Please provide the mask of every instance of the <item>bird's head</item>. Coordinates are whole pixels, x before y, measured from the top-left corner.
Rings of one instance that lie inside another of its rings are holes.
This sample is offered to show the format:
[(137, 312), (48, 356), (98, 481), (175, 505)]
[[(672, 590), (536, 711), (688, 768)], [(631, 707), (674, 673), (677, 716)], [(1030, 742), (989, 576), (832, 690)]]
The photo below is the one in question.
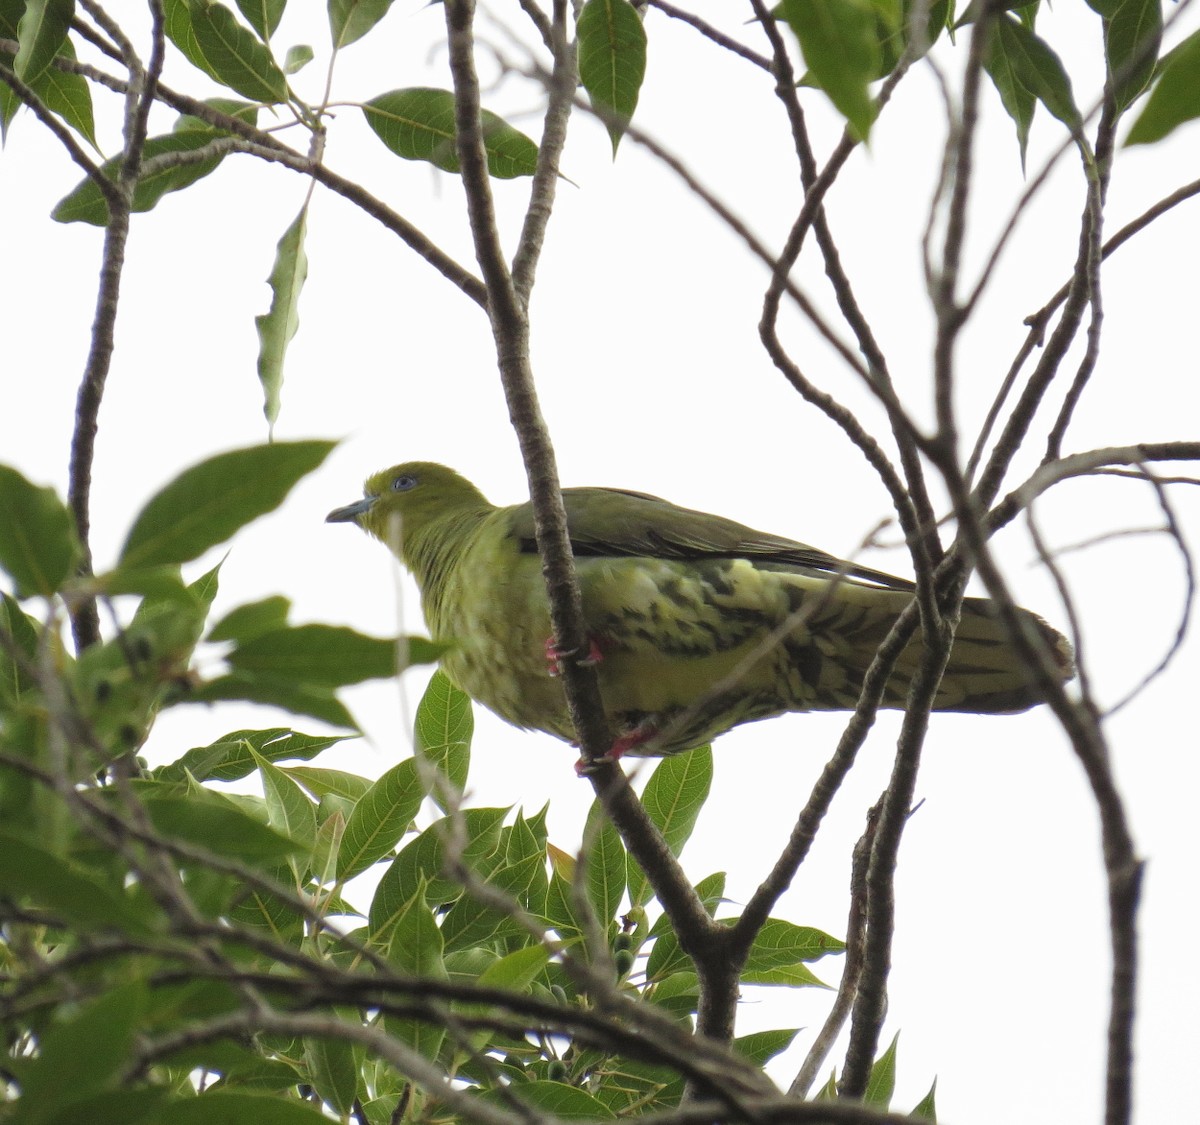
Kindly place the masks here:
[(464, 509), (490, 508), (487, 500), (475, 486), (453, 470), (433, 462), (406, 462), (377, 473), (365, 480), (363, 499), (333, 510), (326, 518), (327, 522), (353, 522), (395, 550), (398, 544), (410, 539), (435, 520)]

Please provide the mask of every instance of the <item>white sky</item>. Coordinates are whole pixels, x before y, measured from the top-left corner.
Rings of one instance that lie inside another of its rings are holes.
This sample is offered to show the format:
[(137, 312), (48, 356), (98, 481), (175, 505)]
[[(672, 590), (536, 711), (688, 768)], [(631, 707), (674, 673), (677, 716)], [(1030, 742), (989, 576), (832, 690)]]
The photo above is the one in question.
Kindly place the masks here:
[[(576, 120), (558, 201), (534, 301), (534, 364), (564, 483), (636, 487), (847, 555), (890, 509), (885, 493), (841, 434), (795, 396), (762, 353), (755, 335), (765, 271), (666, 170), (628, 141), (614, 164), (599, 125)], [(1048, 713), (1007, 718), (935, 717), (901, 864), (888, 1038), (902, 1030), (897, 1109), (915, 1105), (936, 1073), (941, 1120), (987, 1124), (1098, 1119), (1109, 962), (1097, 822), (1081, 771)], [(321, 522), (329, 509), (358, 497), (363, 476), (399, 460), (430, 458), (453, 464), (503, 504), (527, 495), (482, 313), (389, 234), (346, 204), (319, 189), (309, 219), (310, 273), (287, 369), (278, 437), (343, 437), (344, 443), (278, 512), (235, 538), (215, 612), (278, 591), (294, 599), (294, 620), (344, 622), (375, 634), (422, 629), (414, 592), (405, 578), (398, 608), (391, 559), (366, 536)], [(218, 451), (264, 440), (253, 316), (266, 310), (273, 247), (306, 193), (296, 175), (241, 156), (133, 223), (114, 364), (100, 422), (93, 498), (96, 565), (111, 561), (137, 508), (176, 471)], [(1107, 726), (1139, 849), (1146, 858), (1137, 1095), (1140, 1121), (1182, 1120), (1194, 1104), (1189, 1085), (1200, 984), (1195, 966), (1195, 794), (1200, 788), (1193, 702), (1199, 668), (1194, 637), (1171, 670)], [(4, 245), (0, 308), (5, 353), (0, 459), (64, 490), (75, 391), (91, 325), (100, 231), (50, 223), (47, 212), (80, 176), (41, 128), (24, 116), (14, 123), (0, 163)], [(889, 106), (867, 151), (855, 153), (829, 199), (832, 227), (901, 393), (920, 417), (929, 417), (930, 323), (917, 246), (945, 127), (928, 70), (916, 68)], [(1105, 352), (1065, 448), (1196, 437), (1200, 415), (1195, 348), (1197, 211), (1188, 204), (1117, 253), (1106, 269)], [(652, 11), (649, 71), (637, 122), (684, 159), (774, 247), (798, 205), (797, 175), (770, 80)], [(694, 878), (727, 868), (730, 898), (743, 901), (770, 865), (842, 727), (842, 716), (814, 714), (745, 727), (718, 741), (714, 794), (683, 859)], [(1087, 623), (1084, 644), (1102, 700), (1116, 700), (1155, 662), (1174, 633), (1182, 589), (1182, 565), (1162, 536), (1118, 539), (1063, 558)], [(1024, 334), (1021, 322), (1065, 280), (1074, 253), (1082, 176), (1068, 162), (1022, 221), (995, 286), (960, 348), (959, 405), (970, 433)], [(551, 806), (552, 840), (573, 847), (592, 793), (573, 773), (574, 752), (545, 736), (518, 734), (479, 710), (471, 780), (475, 804)], [(350, 106), (332, 122), (326, 162), (388, 201), (464, 263), (473, 264), (457, 180), (390, 156)], [(843, 934), (850, 848), (889, 773), (897, 716), (881, 719), (779, 915)], [(405, 85), (447, 85), (440, 8), (396, 7), (376, 33), (343, 53), (334, 97), (349, 102)], [(1161, 521), (1148, 487), (1114, 480), (1067, 486), (1039, 507), (1040, 522), (1056, 545)], [(376, 775), (409, 751), (408, 720), (425, 678), (416, 672), (345, 693), (369, 738), (321, 762)], [(1023, 185), (1011, 125), (988, 89), (969, 252), (978, 264)], [(1196, 174), (1196, 125), (1161, 146), (1121, 153), (1110, 194), (1109, 232)], [(265, 709), (226, 707), (168, 713), (147, 750), (162, 761), (241, 726), (274, 724)], [(1039, 20), (1076, 75), (1077, 101), (1087, 106), (1098, 84), (1098, 20), (1077, 5)], [(821, 1024), (828, 997), (747, 989), (739, 1030)], [(1022, 529), (1011, 529), (998, 545), (1023, 602), (1061, 626), (1066, 619)], [(809, 327), (789, 315), (786, 339), (817, 383), (879, 415)], [(314, 102), (320, 97), (327, 35), (319, 6), (292, 4), (276, 43), (313, 42), (319, 58), (293, 81)], [(536, 135), (537, 90), (511, 79), (484, 100)], [(496, 184), (507, 247), (513, 247), (527, 183)], [(749, 7), (704, 3), (695, 9), (749, 41)], [(838, 127), (815, 94), (806, 97), (818, 152), (830, 149)], [(1028, 164), (1035, 172), (1062, 133), (1039, 111)], [(1171, 493), (1195, 541), (1200, 525), (1196, 488)], [(176, 59), (166, 81), (189, 92), (207, 92), (205, 80)], [(865, 562), (904, 573), (904, 552), (872, 553)], [(777, 1074), (786, 1083), (811, 1039), (805, 1033)], [(798, 276), (832, 310), (817, 266)], [(102, 142), (117, 143), (110, 102)]]

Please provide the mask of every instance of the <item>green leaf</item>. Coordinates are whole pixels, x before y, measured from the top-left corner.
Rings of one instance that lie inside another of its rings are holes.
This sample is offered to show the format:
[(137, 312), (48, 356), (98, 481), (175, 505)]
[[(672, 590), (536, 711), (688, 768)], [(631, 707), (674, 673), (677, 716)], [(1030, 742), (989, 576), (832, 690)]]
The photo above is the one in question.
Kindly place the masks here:
[(275, 595), (234, 608), (211, 628), (206, 639), (211, 642), (228, 641), (246, 642), (258, 636), (284, 627), (291, 604), (289, 599), (281, 595)]
[(800, 1029), (796, 1028), (761, 1031), (738, 1037), (733, 1042), (733, 1048), (739, 1054), (749, 1059), (757, 1066), (762, 1067), (772, 1058), (781, 1053), (790, 1046)]
[[(455, 144), (456, 137), (454, 96), (450, 91), (430, 88), (410, 88), (385, 93), (364, 104), (363, 111), (369, 125), (391, 151), (406, 159), (427, 161), (447, 172), (457, 173), (460, 169)], [(489, 175), (504, 179), (533, 174), (536, 167), (537, 147), (533, 141), (489, 111), (482, 110), (481, 121)]]
[(288, 345), (298, 329), (298, 302), (308, 273), (308, 261), (304, 249), (307, 209), (306, 203), (277, 243), (274, 265), (268, 280), (272, 293), (269, 312), (254, 318), (259, 339), (258, 375), (264, 390), (264, 412), (271, 435), (279, 412), (284, 360)]
[(41, 624), (25, 614), (13, 597), (6, 593), (0, 593), (0, 632), (4, 637), (4, 643), (0, 643), (0, 700), (9, 708), (15, 709), (24, 694), (34, 689), (35, 683), (26, 665), (33, 666), (39, 646), (42, 629)]
[(1015, 67), (997, 35), (987, 37), (984, 59), (984, 67), (999, 95), (1003, 106), (1016, 128), (1021, 164), (1024, 169), (1030, 130), (1036, 107), (1036, 99), (1025, 87), (1018, 78)]
[(889, 1106), (894, 1093), (896, 1076), (896, 1056), (898, 1036), (897, 1032), (888, 1048), (873, 1064), (863, 1096), (864, 1103), (884, 1110)]
[(1143, 109), (1126, 138), (1125, 145), (1146, 144), (1161, 140), (1182, 124), (1200, 117), (1200, 31), (1195, 31), (1165, 56), (1159, 67), (1160, 75)]
[[(316, 814), (313, 803), (296, 782), (265, 758), (252, 752), (263, 781), (263, 787), (270, 825), (286, 837), (303, 844), (310, 853), (315, 846), (317, 830)], [(297, 856), (290, 856), (288, 861), (297, 883), (301, 885), (307, 872), (307, 865)]]
[(226, 855), (259, 865), (284, 860), (303, 848), (301, 844), (282, 835), (223, 796), (208, 790), (199, 789), (183, 796), (139, 788), (155, 829), (166, 836), (178, 838), (204, 847), (220, 855)]
[(201, 50), (194, 32), (191, 13), (188, 0), (163, 0), (164, 16), (164, 29), (168, 38), (192, 64), (217, 82), (221, 81)]
[[(165, 194), (180, 190), (208, 175), (220, 164), (224, 155), (215, 155), (209, 158), (175, 166), (165, 166), (139, 177), (134, 192), (132, 212), (144, 212), (151, 210)], [(83, 222), (99, 226), (107, 225), (110, 216), (103, 194), (90, 177), (85, 179), (53, 208), (52, 218), (60, 223)], [(212, 134), (189, 131), (149, 138), (143, 147), (143, 161), (173, 153), (194, 152), (211, 143)], [(122, 158), (114, 158), (103, 165), (100, 172), (115, 182), (119, 175)]]
[(350, 1041), (343, 1039), (309, 1037), (304, 1040), (304, 1060), (308, 1079), (320, 1098), (334, 1109), (344, 1120), (348, 1120), (355, 1104), (358, 1092), (359, 1068), (355, 1056), (354, 1046)]
[(922, 1119), (936, 1125), (937, 1120), (935, 1103), (936, 1077), (928, 1092), (922, 1100), (914, 1107), (909, 1116), (913, 1118)]
[(347, 799), (353, 803), (360, 799), (369, 789), (371, 784), (369, 780), (358, 775), (333, 769), (298, 766), (285, 768), (284, 772), (295, 779), (317, 798), (333, 795)]
[[(1118, 110), (1122, 112), (1146, 90), (1154, 72), (1162, 36), (1162, 17), (1161, 0), (1123, 0), (1105, 23), (1105, 52), (1110, 84)], [(1200, 80), (1200, 72), (1195, 77)]]
[[(448, 816), (435, 823), (403, 847), (385, 872), (378, 886), (369, 911), (369, 929), (374, 939), (385, 940), (395, 917), (421, 885), (425, 885), (427, 901), (440, 905), (457, 900), (464, 893), (461, 883), (443, 874), (447, 837), (453, 839), (457, 830)], [(463, 812), (461, 830), (467, 841), (462, 858), (466, 864), (485, 875), (494, 862), (506, 809), (467, 809)]]
[[(413, 895), (389, 922), (388, 959), (399, 971), (424, 979), (444, 980), (448, 977), (443, 956), (443, 939), (432, 910), (426, 902), (426, 887), (423, 878)], [(420, 1019), (387, 1015), (384, 1020), (388, 1033), (406, 1043), (426, 1057), (436, 1059), (445, 1036), (445, 1028)]]
[(264, 42), (270, 39), (275, 32), (286, 7), (286, 0), (237, 0), (238, 9)]
[(386, 15), (392, 4), (392, 0), (328, 0), (328, 8), (332, 45), (337, 49), (344, 47), (364, 36)]
[(329, 1125), (329, 1118), (317, 1110), (302, 1102), (292, 1099), (282, 1099), (272, 1094), (230, 1090), (215, 1088), (195, 1097), (174, 1102), (161, 1110), (153, 1125), (290, 1125)]
[(646, 34), (638, 11), (626, 0), (587, 0), (579, 14), (577, 22), (578, 64), (580, 79), (596, 109), (603, 114), (615, 156), (619, 142), (635, 110), (646, 69)]
[(276, 508), (299, 479), (320, 465), (335, 444), (325, 441), (300, 441), (252, 447), (217, 455), (185, 471), (153, 497), (139, 513), (120, 553), (121, 566), (138, 566), (186, 562), (230, 538), (241, 526)]
[(287, 101), (288, 90), (286, 77), (274, 61), (269, 50), (254, 33), (240, 24), (229, 9), (211, 0), (189, 0), (192, 30), (198, 47), (211, 69), (210, 73), (221, 83), (253, 101), (270, 104)]
[[(656, 768), (642, 796), (643, 806), (650, 818), (660, 830), (673, 854), (678, 856), (693, 830), (700, 811), (710, 792), (713, 764), (711, 747), (706, 746), (664, 758)], [(634, 905), (643, 905), (650, 897), (649, 883), (644, 874), (636, 865), (631, 864), (629, 874), (630, 901)]]
[(307, 65), (314, 57), (314, 52), (311, 46), (303, 43), (290, 47), (286, 53), (283, 67), (285, 74), (289, 75), (297, 73)]
[(782, 919), (768, 918), (756, 936), (746, 961), (746, 970), (760, 971), (819, 959), (829, 954), (840, 953), (845, 950), (845, 943), (813, 927), (800, 926)]
[[(148, 1087), (108, 1090), (86, 1096), (78, 1100), (72, 1100), (70, 1104), (53, 1115), (52, 1125), (96, 1125), (100, 1122), (119, 1122), (123, 1125), (154, 1125), (160, 1120), (156, 1112), (169, 1097), (169, 1091), (163, 1087)], [(18, 1113), (10, 1120), (25, 1123), (29, 1120)]]
[[(469, 768), (471, 741), (474, 727), (472, 706), (469, 696), (453, 685), (439, 669), (433, 674), (418, 706), (414, 726), (414, 739), (418, 754), (422, 754), (442, 771), (454, 789), (461, 793), (465, 787)], [(450, 811), (446, 795), (436, 787), (430, 796), (446, 812)]]
[(778, 985), (790, 987), (815, 987), (825, 989), (830, 988), (802, 963), (773, 968), (743, 971), (742, 982), (767, 985)]
[(615, 916), (627, 886), (627, 856), (618, 832), (608, 819), (598, 799), (590, 810), (584, 836), (584, 846), (587, 850), (586, 884), (587, 896), (603, 929)]
[(520, 993), (528, 993), (534, 981), (538, 979), (549, 960), (549, 952), (543, 945), (535, 944), (514, 951), (493, 962), (479, 977), (480, 986), (500, 988)]
[(275, 706), (293, 714), (311, 717), (335, 726), (357, 730), (357, 725), (346, 707), (336, 699), (333, 688), (315, 684), (298, 684), (282, 679), (249, 673), (236, 672), (195, 686), (180, 702), (189, 703), (210, 703), (218, 701), (240, 700)]
[(1082, 128), (1082, 119), (1074, 101), (1070, 79), (1058, 56), (1041, 38), (1019, 21), (1006, 15), (997, 17), (991, 38), (991, 47), (1003, 56), (1016, 82), (1028, 93), (1044, 105), (1049, 112), (1075, 132)]
[(782, 0), (777, 10), (796, 34), (811, 80), (823, 90), (862, 140), (868, 137), (875, 113), (868, 86), (880, 73), (881, 60), (875, 13), (868, 0)]
[(72, 517), (53, 489), (34, 485), (15, 469), (0, 464), (0, 565), (14, 580), (18, 597), (54, 594), (73, 571), (81, 555)]
[(74, 0), (26, 0), (25, 8), (18, 25), (18, 49), (13, 66), (15, 74), (29, 84), (42, 74), (59, 52), (66, 39), (74, 12)]
[(82, 1098), (115, 1086), (132, 1051), (139, 1018), (146, 1004), (146, 986), (141, 980), (112, 989), (89, 1003), (64, 1022), (51, 1025), (40, 1038), (39, 1053), (20, 1068), (21, 1106), (26, 1121), (46, 1121)]
[(514, 1082), (504, 1090), (488, 1090), (479, 1095), (482, 1100), (508, 1109), (510, 1099), (514, 1098), (547, 1116), (567, 1121), (610, 1120), (616, 1116), (604, 1103), (583, 1089), (561, 1082), (539, 1080), (530, 1082)]
[(86, 930), (109, 929), (138, 932), (144, 930), (144, 923), (135, 904), (122, 893), (98, 880), (94, 871), (55, 855), (18, 834), (0, 829), (0, 849), (5, 857), (0, 867), (0, 890), (7, 897), (26, 901), (37, 908), (70, 921), (75, 928)]
[(425, 796), (414, 761), (410, 757), (384, 773), (358, 802), (347, 824), (338, 858), (337, 873), (339, 880), (345, 881), (366, 870), (392, 850), (408, 830)]
[[(393, 639), (370, 637), (343, 626), (310, 624), (279, 629), (260, 634), (234, 649), (227, 657), (230, 667), (239, 672), (290, 680), (300, 683), (336, 687), (362, 682), (369, 679), (395, 677), (401, 669), (397, 660), (397, 642)], [(420, 637), (408, 639), (410, 664), (435, 661), (442, 650), (432, 642)]]
[[(96, 142), (91, 87), (83, 76), (49, 65), (32, 81), (28, 83), (50, 111), (56, 114), (95, 146)], [(74, 46), (69, 38), (63, 41), (56, 57), (74, 61), (76, 57)], [(6, 21), (0, 18), (0, 34), (8, 35), (3, 26)], [(15, 28), (11, 37), (15, 37)]]
[(233, 781), (249, 775), (255, 769), (255, 757), (260, 756), (270, 762), (311, 759), (325, 749), (351, 736), (316, 736), (303, 734), (284, 727), (259, 730), (238, 730), (225, 735), (207, 746), (192, 748), (175, 761), (156, 770), (155, 777), (163, 781), (184, 780), (189, 774), (197, 780)]

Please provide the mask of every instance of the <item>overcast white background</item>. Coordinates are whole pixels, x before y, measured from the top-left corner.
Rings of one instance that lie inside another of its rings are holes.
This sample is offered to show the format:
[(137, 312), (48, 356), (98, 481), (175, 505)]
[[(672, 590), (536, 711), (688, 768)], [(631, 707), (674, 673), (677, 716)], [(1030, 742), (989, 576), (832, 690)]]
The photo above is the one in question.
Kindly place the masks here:
[[(847, 555), (891, 509), (881, 485), (839, 432), (790, 390), (758, 347), (756, 328), (766, 271), (668, 171), (628, 141), (614, 164), (601, 127), (576, 119), (533, 305), (535, 368), (564, 483), (632, 486)], [(1108, 966), (1105, 895), (1096, 819), (1083, 775), (1050, 715), (935, 717), (900, 862), (897, 936), (886, 1039), (901, 1030), (897, 1109), (908, 1110), (937, 1075), (940, 1119), (951, 1122), (1085, 1122), (1100, 1118)], [(346, 623), (376, 634), (422, 629), (415, 592), (378, 545), (349, 527), (324, 525), (325, 512), (358, 496), (365, 475), (400, 460), (427, 458), (454, 464), (498, 503), (527, 496), (483, 313), (373, 221), (319, 188), (309, 217), (309, 278), (288, 363), (277, 437), (337, 437), (343, 444), (279, 511), (238, 535), (223, 569), (217, 611), (278, 591), (294, 599), (294, 620)], [(178, 470), (218, 451), (264, 440), (253, 316), (266, 310), (272, 252), (307, 190), (297, 175), (235, 156), (204, 182), (133, 221), (112, 372), (100, 419), (93, 497), (96, 566), (109, 564), (141, 503)], [(1137, 1094), (1140, 1122), (1184, 1120), (1192, 1113), (1200, 986), (1196, 966), (1197, 643), (1193, 637), (1169, 671), (1107, 725), (1140, 852), (1146, 857)], [(76, 386), (86, 353), (101, 232), (46, 218), (80, 175), (36, 121), (21, 115), (0, 158), (2, 368), (0, 459), (64, 491)], [(830, 222), (904, 400), (928, 418), (931, 318), (923, 294), (918, 241), (940, 156), (945, 119), (929, 71), (919, 66), (897, 91), (870, 143), (852, 157), (829, 198)], [(1198, 437), (1195, 262), (1200, 222), (1186, 203), (1112, 258), (1105, 271), (1105, 346), (1065, 449)], [(798, 175), (769, 78), (651, 11), (650, 64), (637, 121), (684, 160), (775, 248), (799, 205)], [(769, 866), (844, 724), (841, 715), (811, 715), (744, 727), (717, 742), (714, 793), (683, 858), (691, 876), (729, 870), (728, 897), (742, 902)], [(1173, 636), (1183, 591), (1182, 565), (1164, 536), (1121, 537), (1063, 558), (1085, 620), (1084, 650), (1102, 702), (1117, 700), (1155, 663)], [(972, 434), (1024, 333), (1022, 322), (1065, 281), (1074, 255), (1082, 176), (1068, 159), (1022, 221), (989, 298), (959, 348), (961, 429)], [(470, 800), (536, 810), (550, 799), (552, 840), (575, 847), (592, 791), (571, 769), (576, 753), (546, 736), (517, 733), (478, 710)], [(348, 105), (331, 122), (327, 163), (361, 182), (473, 267), (456, 179), (391, 156)], [(850, 848), (889, 773), (897, 716), (882, 717), (779, 914), (843, 934)], [(441, 8), (397, 5), (376, 32), (340, 56), (333, 95), (348, 102), (407, 85), (446, 85)], [(1066, 485), (1037, 509), (1054, 545), (1162, 521), (1146, 485), (1114, 480)], [(368, 737), (320, 761), (376, 775), (411, 750), (407, 720), (426, 678), (416, 671), (345, 693)], [(1012, 126), (987, 88), (967, 258), (977, 267), (1023, 186)], [(1196, 174), (1198, 125), (1163, 145), (1121, 153), (1109, 198), (1109, 232)], [(272, 725), (278, 716), (261, 708), (177, 709), (162, 720), (146, 751), (156, 763), (243, 725)], [(1074, 0), (1038, 20), (1077, 77), (1076, 99), (1089, 106), (1101, 80), (1098, 18)], [(830, 995), (747, 989), (739, 1029), (821, 1025)], [(806, 325), (788, 316), (785, 338), (809, 376), (873, 418), (880, 414)], [(1061, 627), (1066, 619), (1023, 531), (1014, 527), (997, 544), (1022, 601)], [(293, 82), (311, 102), (319, 100), (328, 31), (319, 5), (293, 3), (275, 42), (313, 42), (319, 58)], [(484, 101), (536, 136), (538, 90), (515, 78), (489, 91)], [(701, 2), (695, 9), (765, 51), (744, 6)], [(496, 183), (506, 245), (512, 250), (528, 182)], [(1035, 172), (1063, 133), (1039, 111), (1028, 162)], [(837, 140), (837, 120), (809, 93), (810, 122), (820, 154)], [(175, 56), (165, 79), (188, 92), (217, 92)], [(1171, 492), (1194, 541), (1200, 533), (1196, 488)], [(906, 573), (905, 552), (870, 552), (867, 564)], [(804, 1032), (776, 1073), (786, 1085), (812, 1035)], [(103, 102), (102, 144), (116, 146), (114, 105)], [(798, 278), (833, 309), (812, 261)], [(1021, 464), (1028, 471), (1043, 451), (1040, 434)], [(962, 51), (939, 53), (953, 73)]]

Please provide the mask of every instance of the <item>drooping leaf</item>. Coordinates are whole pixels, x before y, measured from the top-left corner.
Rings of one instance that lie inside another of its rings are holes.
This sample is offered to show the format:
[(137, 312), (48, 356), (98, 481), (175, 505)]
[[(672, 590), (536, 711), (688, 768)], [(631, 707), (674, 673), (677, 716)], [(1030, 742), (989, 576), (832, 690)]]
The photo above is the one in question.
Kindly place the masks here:
[(15, 469), (0, 464), (0, 565), (14, 580), (18, 597), (38, 595), (48, 596), (56, 592), (72, 572), (81, 555), (70, 512), (51, 488), (35, 486)]
[(604, 115), (615, 157), (619, 142), (635, 110), (646, 69), (647, 39), (639, 13), (628, 0), (587, 0), (580, 11), (577, 22), (578, 62), (580, 80), (587, 91), (593, 106)]
[(1002, 15), (997, 18), (992, 31), (993, 45), (1004, 57), (1016, 81), (1056, 118), (1068, 126), (1073, 132), (1081, 128), (1082, 119), (1074, 100), (1070, 79), (1057, 54), (1034, 32), (1018, 20)]
[(338, 49), (346, 46), (364, 36), (386, 15), (392, 4), (392, 0), (328, 0), (328, 12), (333, 46)]
[(19, 21), (17, 32), (18, 49), (13, 66), (15, 74), (29, 84), (39, 77), (51, 63), (64, 44), (74, 12), (74, 0), (26, 0), (25, 9)]
[(1161, 0), (1122, 0), (1104, 24), (1106, 60), (1113, 96), (1119, 111), (1123, 111), (1138, 98), (1148, 85), (1154, 72), (1162, 36), (1162, 15)]
[(307, 276), (308, 262), (304, 249), (307, 209), (305, 205), (284, 233), (277, 244), (274, 264), (268, 280), (272, 293), (269, 312), (254, 318), (259, 340), (258, 375), (264, 391), (264, 413), (271, 434), (279, 412), (284, 360), (288, 345), (298, 329), (298, 302)]
[[(368, 124), (390, 150), (406, 159), (427, 161), (448, 172), (456, 173), (460, 170), (455, 144), (456, 133), (453, 95), (450, 91), (430, 88), (410, 88), (385, 93), (365, 103), (362, 108)], [(537, 147), (533, 141), (489, 111), (482, 110), (481, 121), (489, 175), (504, 179), (533, 174), (536, 167)]]
[(120, 564), (141, 566), (187, 562), (227, 539), (248, 522), (276, 508), (299, 479), (319, 466), (334, 446), (330, 441), (303, 441), (252, 447), (220, 454), (186, 470), (148, 501), (135, 520), (121, 551)]
[(881, 59), (875, 14), (868, 0), (781, 0), (778, 10), (797, 37), (811, 80), (823, 90), (862, 140), (868, 137), (875, 112), (868, 86), (879, 76)]
[(1165, 137), (1182, 124), (1200, 117), (1200, 30), (1190, 35), (1164, 57), (1160, 66), (1160, 75), (1143, 109), (1126, 138), (1125, 145), (1153, 143)]
[(237, 0), (237, 7), (247, 21), (264, 41), (269, 40), (276, 30), (285, 9), (287, 0)]
[[(56, 114), (95, 146), (96, 142), (92, 99), (90, 85), (83, 76), (48, 64), (37, 77), (27, 83), (51, 112)], [(5, 128), (22, 103), (5, 83), (0, 83), (0, 126)], [(16, 40), (18, 36), (18, 15), (0, 4), (0, 38)], [(65, 38), (61, 44), (56, 57), (73, 61), (77, 58), (71, 39)]]
[(210, 72), (219, 82), (253, 101), (268, 104), (276, 104), (287, 100), (288, 90), (286, 77), (271, 56), (269, 48), (249, 29), (240, 24), (230, 10), (214, 0), (189, 0), (192, 29), (197, 46), (211, 68)]

